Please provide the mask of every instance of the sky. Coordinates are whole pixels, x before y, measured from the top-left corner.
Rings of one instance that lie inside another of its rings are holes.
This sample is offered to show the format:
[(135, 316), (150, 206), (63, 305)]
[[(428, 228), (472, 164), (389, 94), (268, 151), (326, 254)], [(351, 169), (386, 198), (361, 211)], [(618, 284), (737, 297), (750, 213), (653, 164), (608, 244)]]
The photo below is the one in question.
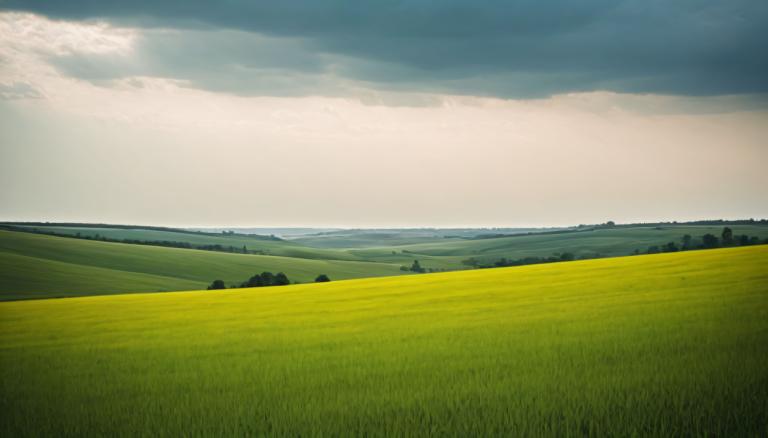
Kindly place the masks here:
[(0, 220), (124, 223), (178, 226), (472, 227), (560, 226), (588, 223), (768, 217), (768, 49), (768, 3), (761, 1), (455, 1), (313, 1), (251, 2), (74, 0), (65, 2), (0, 0)]

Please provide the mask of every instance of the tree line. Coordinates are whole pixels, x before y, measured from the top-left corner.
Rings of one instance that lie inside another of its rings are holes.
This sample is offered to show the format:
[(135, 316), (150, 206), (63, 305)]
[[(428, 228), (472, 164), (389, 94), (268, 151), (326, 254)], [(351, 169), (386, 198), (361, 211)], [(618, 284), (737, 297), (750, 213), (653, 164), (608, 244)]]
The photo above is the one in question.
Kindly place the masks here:
[[(730, 227), (724, 227), (719, 237), (710, 233), (702, 235), (698, 240), (687, 234), (683, 235), (679, 243), (674, 241), (661, 245), (651, 245), (644, 251), (637, 249), (630, 255), (650, 254), (693, 250), (755, 245), (762, 244), (768, 244), (768, 237), (762, 240), (757, 236), (750, 236), (745, 234), (735, 235)], [(578, 259), (601, 258), (601, 254), (583, 255), (577, 258), (570, 251), (546, 257), (531, 256), (518, 259), (501, 258), (493, 262), (484, 262), (472, 257), (461, 262), (465, 265), (477, 268), (487, 268), (516, 266), (567, 261), (572, 261)]]
[[(8, 226), (0, 226), (0, 228), (12, 231), (23, 232), (69, 238), (107, 242), (139, 245), (201, 250), (232, 253), (262, 255), (269, 255), (268, 251), (248, 249), (246, 245), (241, 246), (214, 244), (194, 244), (183, 241), (155, 240), (146, 240), (125, 238), (121, 239), (104, 236), (97, 233), (84, 235), (79, 232), (74, 234), (64, 233), (59, 233), (51, 230), (31, 229)], [(272, 240), (266, 238), (256, 240)], [(200, 233), (203, 234), (211, 234), (209, 233)]]
[(685, 234), (681, 239), (679, 243), (674, 241), (661, 245), (654, 245), (650, 246), (644, 251), (636, 249), (633, 254), (650, 254), (683, 251), (701, 249), (708, 249), (739, 246), (746, 246), (762, 244), (768, 244), (768, 238), (762, 240), (757, 236), (749, 236), (745, 234), (735, 235), (730, 227), (724, 227), (719, 237), (713, 234), (709, 233), (702, 235), (697, 242), (691, 235)]
[[(132, 230), (144, 230), (180, 233), (196, 235), (219, 236), (221, 233), (216, 232), (157, 226), (137, 225), (104, 224), (100, 223), (81, 223), (39, 222), (21, 222), (0, 222), (0, 227), (17, 231), (37, 232), (43, 234), (57, 234), (54, 232), (49, 232), (40, 230), (36, 228), (31, 229), (27, 227), (41, 226), (42, 227), (60, 227), (64, 228), (68, 227), (81, 228), (102, 228)], [(233, 231), (222, 231), (221, 234), (230, 235), (258, 240), (282, 241), (282, 239), (274, 235), (266, 235), (237, 233)]]
[[(251, 288), (258, 287), (281, 286), (292, 284), (291, 282), (285, 273), (281, 272), (274, 274), (268, 271), (265, 271), (260, 274), (256, 274), (238, 285), (232, 285), (228, 288)], [(208, 286), (207, 290), (217, 290), (228, 289), (224, 281), (220, 279), (216, 279)], [(328, 282), (332, 280), (325, 274), (320, 274), (315, 278), (315, 282)]]
[[(553, 254), (552, 256), (546, 257), (531, 256), (517, 259), (508, 259), (503, 257), (493, 262), (487, 263), (483, 263), (473, 257), (462, 261), (463, 264), (469, 266), (482, 269), (489, 268), (518, 266), (534, 264), (550, 263), (576, 260), (576, 256), (572, 253), (568, 252)], [(595, 258), (599, 258), (599, 255), (595, 255), (591, 256), (583, 256), (579, 259)]]
[[(400, 270), (407, 272), (423, 273), (430, 272), (428, 273), (440, 272), (444, 272), (448, 271), (447, 269), (435, 268), (426, 268), (421, 266), (419, 260), (414, 260), (410, 267), (404, 265), (400, 267)], [(407, 251), (403, 251), (404, 253)]]

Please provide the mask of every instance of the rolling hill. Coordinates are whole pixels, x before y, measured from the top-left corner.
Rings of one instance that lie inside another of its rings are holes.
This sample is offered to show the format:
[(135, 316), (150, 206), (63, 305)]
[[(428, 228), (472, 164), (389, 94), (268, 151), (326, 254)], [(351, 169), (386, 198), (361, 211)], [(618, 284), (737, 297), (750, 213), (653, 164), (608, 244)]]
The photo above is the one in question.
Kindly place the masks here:
[(13, 225), (14, 228), (68, 236), (78, 236), (96, 238), (104, 237), (109, 239), (118, 240), (128, 239), (144, 241), (157, 241), (182, 242), (197, 246), (202, 245), (218, 245), (225, 247), (246, 248), (251, 251), (258, 251), (266, 255), (314, 259), (343, 260), (360, 260), (359, 258), (345, 251), (308, 247), (288, 240), (270, 239), (263, 236), (236, 234), (231, 235), (184, 231), (179, 231), (137, 228), (119, 228), (83, 226)]
[(17, 299), (134, 292), (146, 292), (203, 289), (215, 279), (222, 279), (228, 284), (237, 284), (262, 271), (285, 272), (292, 281), (311, 282), (318, 274), (327, 274), (332, 280), (342, 279), (403, 274), (398, 265), (355, 261), (326, 260), (238, 254), (105, 242), (0, 230), (0, 299)]
[(766, 436), (768, 430), (768, 246), (758, 246), (480, 270), (255, 289), (105, 296), (0, 303), (0, 407), (2, 436), (82, 435), (136, 436), (148, 431), (161, 436), (284, 435), (510, 436), (629, 435), (666, 436)]
[[(451, 269), (467, 268), (461, 262), (471, 257), (488, 264), (501, 258), (516, 259), (527, 257), (546, 257), (556, 253), (571, 252), (578, 258), (611, 257), (630, 255), (636, 249), (646, 251), (648, 247), (654, 245), (661, 246), (668, 242), (675, 242), (679, 245), (683, 235), (690, 234), (696, 243), (701, 241), (701, 236), (708, 233), (719, 237), (724, 226), (696, 225), (668, 225), (606, 228), (573, 232), (564, 232), (523, 234), (507, 237), (468, 239), (437, 239), (432, 242), (390, 246), (351, 249), (348, 251), (361, 259), (394, 263), (404, 263), (415, 258), (421, 260), (423, 266)], [(768, 238), (768, 226), (760, 225), (731, 225), (734, 235), (746, 234), (750, 236), (756, 236), (762, 240)]]

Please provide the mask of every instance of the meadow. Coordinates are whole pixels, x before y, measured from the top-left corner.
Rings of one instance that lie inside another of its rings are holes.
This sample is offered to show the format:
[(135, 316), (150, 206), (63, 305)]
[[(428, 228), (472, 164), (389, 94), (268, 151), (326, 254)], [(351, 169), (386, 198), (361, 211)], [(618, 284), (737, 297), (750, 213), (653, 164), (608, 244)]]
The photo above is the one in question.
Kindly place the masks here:
[(234, 235), (206, 233), (182, 232), (138, 228), (134, 229), (101, 227), (53, 226), (17, 226), (15, 228), (67, 236), (77, 236), (95, 238), (103, 237), (114, 240), (133, 239), (131, 240), (182, 242), (197, 246), (206, 245), (220, 245), (224, 247), (246, 248), (251, 251), (257, 251), (265, 255), (314, 259), (345, 260), (360, 260), (359, 258), (345, 251), (309, 247), (287, 240), (272, 240), (264, 236), (235, 234)]
[[(57, 233), (57, 236), (0, 230), (0, 262), (4, 268), (0, 273), (0, 300), (200, 289), (217, 279), (224, 280), (227, 285), (236, 285), (263, 271), (285, 272), (293, 282), (311, 282), (320, 274), (327, 274), (332, 280), (410, 274), (406, 269), (417, 259), (425, 270), (441, 271), (471, 269), (468, 260), (490, 265), (502, 258), (512, 260), (528, 257), (546, 257), (568, 252), (579, 258), (626, 256), (638, 249), (645, 252), (649, 246), (679, 241), (684, 234), (691, 234), (695, 245), (703, 234), (721, 235), (722, 226), (687, 225), (648, 226), (605, 228), (575, 232), (522, 234), (508, 237), (468, 238), (473, 230), (347, 230), (310, 235), (294, 240), (272, 240), (259, 236), (200, 233), (181, 231), (72, 226), (35, 226), (25, 228)], [(194, 245), (215, 245), (264, 251), (267, 255), (163, 247), (93, 240), (97, 236), (113, 239), (184, 242)], [(768, 238), (768, 225), (732, 225), (734, 235), (746, 234), (763, 240)], [(63, 237), (78, 235), (91, 236), (91, 240)], [(326, 247), (343, 245), (346, 240), (348, 248)], [(476, 230), (481, 235), (489, 230)]]
[(768, 246), (756, 246), (504, 268), (251, 289), (105, 296), (0, 303), (0, 436), (213, 436), (232, 435), (303, 436), (540, 436), (609, 435), (632, 436), (767, 436), (768, 420)]
[(223, 279), (227, 285), (239, 284), (255, 274), (265, 271), (286, 273), (291, 281), (311, 282), (320, 274), (326, 274), (333, 280), (377, 276), (400, 275), (399, 265), (356, 261), (326, 260), (228, 253), (95, 241), (0, 230), (0, 300), (118, 293), (205, 289), (214, 279)]
[[(501, 258), (516, 259), (527, 257), (546, 257), (557, 253), (570, 252), (578, 258), (611, 257), (630, 255), (637, 249), (643, 252), (650, 246), (674, 242), (679, 245), (683, 235), (690, 234), (696, 243), (701, 241), (701, 236), (708, 233), (720, 237), (723, 225), (665, 225), (663, 226), (642, 226), (607, 228), (564, 233), (551, 233), (523, 234), (507, 237), (472, 239), (435, 239), (431, 242), (421, 242), (412, 244), (349, 249), (350, 253), (365, 260), (401, 263), (409, 259), (417, 258), (424, 261), (423, 266), (453, 269), (467, 268), (461, 262), (471, 257), (488, 264)], [(731, 225), (734, 235), (745, 234), (758, 237), (762, 240), (768, 238), (768, 225)], [(303, 238), (304, 243), (311, 242)]]

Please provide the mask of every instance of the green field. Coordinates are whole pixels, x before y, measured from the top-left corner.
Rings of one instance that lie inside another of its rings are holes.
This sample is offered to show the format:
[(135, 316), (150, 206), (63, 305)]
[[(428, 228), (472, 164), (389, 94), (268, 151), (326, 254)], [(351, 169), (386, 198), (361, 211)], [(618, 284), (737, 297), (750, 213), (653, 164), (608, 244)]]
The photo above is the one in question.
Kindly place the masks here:
[[(395, 263), (404, 263), (415, 258), (423, 261), (423, 265), (427, 267), (454, 269), (467, 268), (460, 261), (473, 257), (483, 262), (493, 262), (503, 257), (509, 259), (518, 259), (526, 257), (546, 257), (556, 253), (571, 252), (577, 257), (611, 257), (629, 255), (636, 249), (645, 252), (650, 245), (662, 245), (671, 241), (680, 244), (683, 235), (688, 234), (694, 238), (694, 243), (699, 242), (702, 235), (709, 233), (719, 237), (724, 226), (684, 225), (667, 225), (662, 227), (649, 226), (623, 227), (564, 233), (548, 233), (484, 239), (436, 239), (432, 242), (393, 246), (350, 249), (349, 252), (362, 259)], [(762, 240), (768, 238), (768, 226), (760, 225), (730, 225), (734, 235), (745, 234), (758, 237)]]
[[(332, 280), (404, 274), (400, 266), (410, 267), (415, 259), (427, 270), (458, 270), (472, 268), (463, 262), (471, 258), (483, 264), (490, 264), (502, 258), (547, 257), (568, 251), (578, 258), (607, 257), (630, 255), (636, 248), (645, 251), (650, 245), (662, 245), (671, 241), (679, 243), (684, 234), (693, 235), (695, 244), (706, 232), (720, 236), (723, 226), (668, 225), (664, 226), (621, 227), (564, 233), (548, 233), (477, 239), (449, 237), (451, 230), (419, 230), (387, 231), (347, 230), (296, 241), (266, 240), (245, 235), (214, 235), (184, 232), (94, 227), (36, 226), (27, 228), (72, 235), (105, 236), (113, 239), (164, 240), (201, 245), (246, 246), (252, 250), (261, 249), (276, 256), (263, 256), (107, 242), (0, 230), (0, 300), (27, 298), (201, 289), (216, 279), (223, 279), (228, 285), (239, 284), (254, 274), (262, 271), (285, 272), (292, 281), (311, 282), (319, 274), (329, 275)], [(732, 225), (733, 233), (768, 239), (768, 225)], [(339, 246), (346, 238), (349, 248), (326, 249), (303, 246), (314, 239), (327, 239)], [(472, 230), (461, 230), (465, 235)]]
[(352, 260), (361, 260), (355, 256), (345, 251), (309, 247), (287, 240), (274, 240), (266, 239), (262, 236), (232, 235), (217, 235), (189, 232), (179, 232), (145, 229), (133, 229), (98, 227), (52, 226), (15, 226), (17, 228), (71, 236), (103, 237), (117, 240), (130, 239), (144, 241), (159, 241), (184, 242), (194, 245), (220, 245), (224, 247), (246, 248), (251, 251), (260, 251), (265, 255), (315, 259)]
[(136, 292), (148, 292), (197, 289), (206, 288), (214, 279), (222, 279), (228, 284), (239, 284), (253, 275), (264, 271), (285, 272), (292, 281), (312, 282), (318, 274), (325, 274), (335, 280), (342, 279), (403, 274), (398, 265), (355, 261), (326, 260), (238, 254), (95, 241), (0, 230), (0, 300)]
[(254, 436), (337, 436), (362, 435), (433, 436), (767, 436), (768, 423), (768, 246), (757, 246), (483, 270), (229, 291), (141, 294), (0, 303), (0, 436)]

